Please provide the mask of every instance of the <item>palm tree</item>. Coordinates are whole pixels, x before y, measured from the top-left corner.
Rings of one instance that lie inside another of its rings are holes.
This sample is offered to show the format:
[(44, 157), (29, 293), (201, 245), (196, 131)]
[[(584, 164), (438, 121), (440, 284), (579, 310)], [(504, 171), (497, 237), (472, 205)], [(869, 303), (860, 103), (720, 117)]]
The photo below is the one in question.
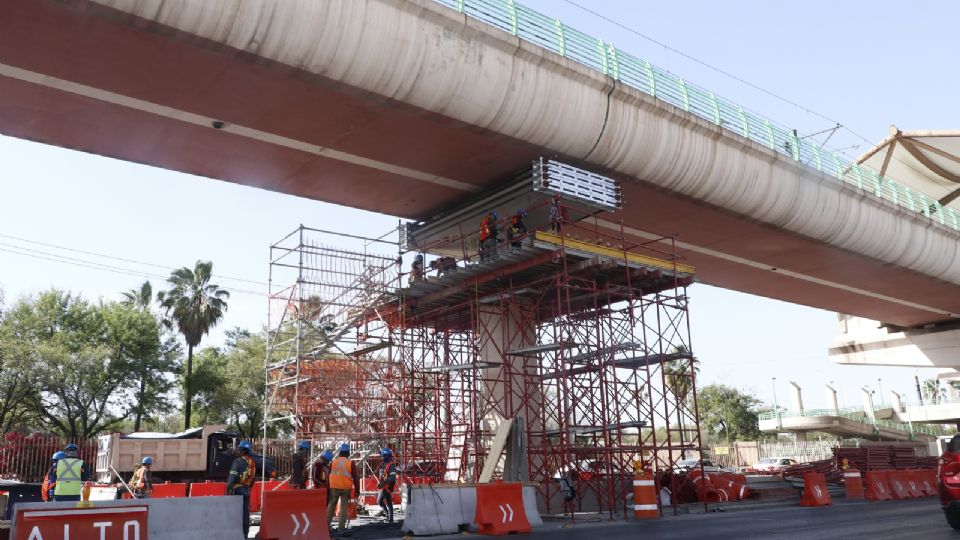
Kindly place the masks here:
[(189, 428), (192, 409), (192, 397), (191, 384), (193, 351), (199, 344), (203, 336), (219, 323), (227, 309), (228, 292), (209, 282), (212, 276), (212, 262), (197, 261), (193, 270), (185, 267), (173, 271), (168, 279), (170, 290), (158, 292), (157, 299), (166, 314), (165, 325), (172, 328), (174, 324), (185, 339), (188, 348), (187, 367), (184, 383), (185, 389), (185, 411), (184, 430)]
[(124, 298), (121, 302), (122, 305), (133, 307), (142, 311), (149, 311), (153, 301), (152, 285), (149, 281), (145, 281), (138, 289), (132, 289), (122, 293)]
[(674, 346), (673, 355), (680, 357), (676, 359), (663, 362), (663, 369), (666, 386), (673, 394), (676, 400), (677, 414), (681, 448), (681, 458), (685, 458), (684, 439), (683, 408), (693, 387), (694, 378), (699, 371), (698, 360), (690, 354), (689, 349), (684, 345)]

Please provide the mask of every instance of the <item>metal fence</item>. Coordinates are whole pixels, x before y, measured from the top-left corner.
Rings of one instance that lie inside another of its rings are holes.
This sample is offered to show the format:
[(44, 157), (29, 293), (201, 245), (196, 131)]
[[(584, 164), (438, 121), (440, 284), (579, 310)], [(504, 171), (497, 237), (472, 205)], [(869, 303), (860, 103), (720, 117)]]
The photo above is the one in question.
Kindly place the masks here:
[(34, 483), (41, 482), (48, 471), (51, 464), (51, 458), (54, 453), (64, 448), (67, 444), (74, 443), (79, 447), (80, 458), (91, 464), (95, 462), (97, 451), (97, 439), (85, 440), (66, 440), (51, 436), (41, 436), (37, 435), (25, 436), (14, 433), (7, 433), (0, 444), (0, 479)]
[(724, 128), (816, 170), (834, 177), (865, 192), (907, 209), (927, 216), (939, 223), (960, 232), (960, 213), (953, 209), (941, 206), (937, 201), (871, 169), (854, 163), (843, 155), (822, 149), (822, 144), (800, 136), (795, 130), (769, 120), (691, 83), (648, 62), (616, 48), (612, 44), (585, 34), (559, 21), (528, 8), (512, 0), (435, 0), (463, 13), (595, 70), (638, 90)]

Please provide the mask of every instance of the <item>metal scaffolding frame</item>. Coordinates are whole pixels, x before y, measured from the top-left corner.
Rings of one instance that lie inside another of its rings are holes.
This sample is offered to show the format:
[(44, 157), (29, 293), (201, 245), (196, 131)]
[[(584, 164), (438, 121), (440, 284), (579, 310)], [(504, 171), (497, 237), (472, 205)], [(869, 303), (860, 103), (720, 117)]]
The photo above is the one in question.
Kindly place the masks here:
[[(442, 275), (402, 283), (401, 253), (387, 255), (389, 247), (399, 252), (407, 243), (339, 235), (340, 244), (321, 245), (313, 237), (336, 234), (302, 227), (271, 248), (271, 297), (266, 406), (268, 422), (289, 422), (296, 436), (316, 440), (326, 447), (347, 440), (357, 449), (390, 446), (400, 453), (402, 482), (476, 482), (488, 461), (496, 459), (495, 475), (536, 482), (544, 511), (598, 511), (625, 515), (636, 463), (644, 462), (668, 482), (679, 459), (699, 456), (700, 438), (686, 288), (693, 282), (693, 269), (680, 261), (672, 236), (640, 243), (628, 241), (623, 232), (600, 228), (590, 214), (576, 215), (573, 209), (560, 234), (546, 226), (533, 227), (515, 246), (503, 245), (492, 261), (468, 255)], [(512, 469), (506, 457), (489, 453), (500, 423), (520, 418), (526, 452)], [(470, 252), (477, 239), (453, 233), (445, 241), (461, 247), (443, 246), (433, 253)], [(565, 501), (559, 477), (571, 478), (577, 490), (573, 501)], [(283, 278), (285, 286), (275, 290), (272, 285)]]

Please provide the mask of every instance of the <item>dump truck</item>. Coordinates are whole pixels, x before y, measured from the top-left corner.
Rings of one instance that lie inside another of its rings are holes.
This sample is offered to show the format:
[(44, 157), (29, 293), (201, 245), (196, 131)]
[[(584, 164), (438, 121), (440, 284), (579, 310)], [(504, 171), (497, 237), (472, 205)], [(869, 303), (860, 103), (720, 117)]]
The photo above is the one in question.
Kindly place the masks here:
[[(236, 446), (242, 439), (238, 434), (225, 431), (226, 426), (215, 425), (190, 429), (176, 434), (143, 432), (126, 435), (116, 434), (101, 435), (98, 439), (98, 448), (96, 462), (96, 476), (98, 482), (108, 484), (116, 481), (114, 470), (127, 481), (143, 457), (150, 456), (153, 460), (152, 468), (154, 482), (184, 482), (221, 481), (226, 480), (231, 464), (237, 456)], [(258, 454), (251, 454), (256, 465), (258, 478), (264, 466), (264, 457)], [(266, 475), (271, 478), (275, 473), (274, 458), (266, 457)]]

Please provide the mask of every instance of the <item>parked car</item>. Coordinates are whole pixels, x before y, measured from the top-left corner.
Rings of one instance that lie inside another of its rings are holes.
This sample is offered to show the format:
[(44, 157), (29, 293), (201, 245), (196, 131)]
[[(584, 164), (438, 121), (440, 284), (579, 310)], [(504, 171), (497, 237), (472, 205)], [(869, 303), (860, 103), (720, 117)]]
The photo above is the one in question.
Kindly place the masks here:
[(960, 530), (960, 435), (954, 435), (939, 458), (937, 474), (938, 480), (938, 492), (943, 512), (949, 525), (954, 529)]
[(785, 457), (768, 457), (760, 460), (760, 461), (753, 465), (753, 470), (760, 472), (781, 472), (790, 467), (798, 464), (797, 460)]
[[(701, 468), (701, 460), (697, 459), (686, 459), (684, 460), (680, 460), (673, 468), (674, 472), (687, 472), (693, 469)], [(708, 473), (727, 472), (735, 472), (734, 470), (721, 467), (717, 465), (709, 459), (702, 459), (702, 463), (703, 471)]]

